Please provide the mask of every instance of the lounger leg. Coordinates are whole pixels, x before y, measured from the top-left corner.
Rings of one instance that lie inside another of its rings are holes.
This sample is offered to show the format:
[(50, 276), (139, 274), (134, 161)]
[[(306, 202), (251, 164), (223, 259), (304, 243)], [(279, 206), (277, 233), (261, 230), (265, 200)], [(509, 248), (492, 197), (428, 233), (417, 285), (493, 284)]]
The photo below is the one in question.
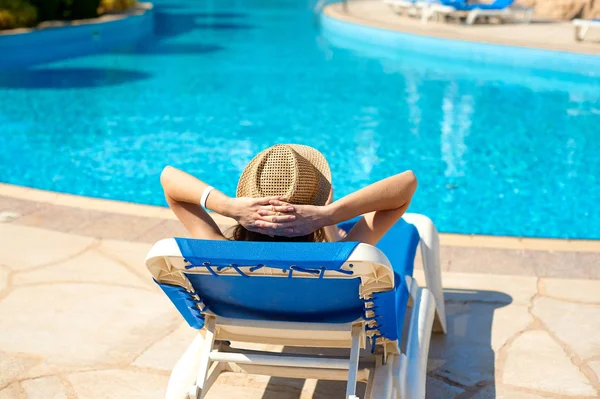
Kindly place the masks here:
[[(374, 386), (374, 381), (375, 371), (376, 370), (373, 369), (369, 370), (369, 374), (366, 386), (365, 393), (365, 399), (371, 399), (372, 397), (372, 393)], [(381, 361), (381, 357), (377, 357), (376, 363)]]
[(402, 392), (403, 384), (401, 365), (403, 354), (388, 355), (388, 362), (391, 363), (393, 384), (392, 391), (392, 398), (397, 399), (401, 399), (404, 397)]
[(421, 15), (421, 23), (427, 23), (432, 16), (434, 12), (432, 11), (430, 7), (427, 7), (423, 9)]
[(444, 298), (442, 284), (440, 258), (439, 237), (436, 229), (431, 219), (423, 215), (417, 214), (405, 214), (403, 218), (409, 223), (413, 224), (417, 229), (421, 239), (420, 244), (423, 266), (427, 287), (435, 299), (436, 315), (433, 331), (446, 333), (446, 319)]
[(383, 356), (378, 355), (376, 361), (376, 368), (370, 372), (365, 393), (365, 399), (386, 399), (390, 398), (397, 399), (411, 399), (406, 394), (406, 376), (407, 370), (406, 366), (407, 360), (406, 355), (400, 353), (396, 354), (388, 354), (387, 359), (387, 364), (383, 366)]
[(369, 399), (392, 399), (394, 384), (393, 365), (391, 361), (391, 355), (386, 364), (379, 363), (380, 359), (378, 356), (378, 363), (373, 371), (373, 376), (372, 389), (370, 392)]
[(425, 393), (427, 364), (431, 334), (435, 310), (435, 301), (428, 289), (418, 287), (414, 280), (411, 285), (411, 296), (413, 296), (413, 305), (408, 336), (406, 349), (407, 353), (407, 362), (406, 397), (412, 399), (425, 399)]
[(576, 41), (583, 41), (589, 29), (589, 26), (585, 26), (577, 25), (575, 27), (575, 37)]
[(474, 23), (478, 16), (478, 10), (473, 10), (469, 12), (467, 17), (466, 22), (467, 25), (471, 25)]
[(408, 399), (406, 386), (407, 384), (407, 358), (405, 354), (398, 354), (398, 373), (396, 374), (397, 382), (397, 398), (404, 399)]
[(198, 370), (204, 337), (199, 332), (190, 345), (178, 361), (173, 370), (170, 376), (165, 397), (167, 399), (188, 399), (188, 394), (190, 387), (194, 386)]
[(232, 371), (228, 363), (217, 362), (213, 362), (210, 368), (203, 390), (204, 392), (208, 392), (221, 373), (228, 371)]
[(206, 335), (203, 343), (200, 356), (200, 365), (195, 384), (190, 391), (189, 396), (193, 399), (202, 399), (206, 394), (207, 389), (205, 389), (205, 385), (210, 364), (209, 356), (213, 348), (214, 342), (215, 324), (216, 320), (214, 316), (207, 316), (205, 322)]
[(351, 331), (352, 343), (350, 354), (350, 364), (348, 376), (346, 396), (349, 399), (355, 398), (358, 369), (359, 363), (360, 342), (360, 338), (363, 331), (363, 327), (361, 322), (361, 324), (354, 324)]

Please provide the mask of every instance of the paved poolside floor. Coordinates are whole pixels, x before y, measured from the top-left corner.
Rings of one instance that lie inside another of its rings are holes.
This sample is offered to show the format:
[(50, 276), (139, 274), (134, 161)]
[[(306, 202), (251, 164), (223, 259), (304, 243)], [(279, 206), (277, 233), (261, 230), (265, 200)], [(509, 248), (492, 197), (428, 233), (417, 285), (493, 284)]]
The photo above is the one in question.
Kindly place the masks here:
[(588, 33), (584, 42), (575, 41), (574, 28), (570, 21), (553, 21), (535, 18), (531, 24), (513, 23), (500, 24), (496, 23), (486, 24), (482, 23), (469, 26), (453, 22), (439, 22), (431, 21), (426, 24), (421, 23), (420, 19), (397, 14), (386, 4), (379, 0), (350, 0), (346, 10), (341, 3), (335, 3), (327, 6), (324, 10), (325, 14), (334, 18), (345, 21), (379, 28), (435, 37), (524, 47), (593, 54), (600, 54), (600, 29), (592, 29)]
[[(170, 236), (185, 236), (185, 231), (167, 210), (86, 199), (0, 185), (0, 399), (109, 399), (163, 398), (170, 370), (195, 334), (182, 320), (151, 279), (142, 262), (153, 241)], [(448, 336), (433, 336), (428, 367), (427, 398), (487, 399), (600, 398), (600, 243), (547, 240), (524, 240), (444, 235), (442, 239), (442, 262), (449, 330)], [(439, 23), (421, 24), (418, 20), (396, 15), (380, 1), (352, 0), (348, 12), (339, 5), (328, 6), (325, 13), (340, 19), (388, 29), (440, 37), (587, 53), (600, 53), (600, 33), (590, 32), (587, 42), (575, 43), (572, 24), (540, 22), (528, 25), (480, 25), (471, 27)], [(344, 383), (225, 374), (221, 376), (208, 398), (256, 398), (267, 399), (342, 398)], [(417, 268), (415, 277), (423, 284), (422, 272)]]
[[(0, 399), (35, 398), (162, 398), (171, 368), (195, 334), (182, 320), (151, 279), (142, 262), (153, 240), (185, 233), (164, 209), (92, 200), (0, 185)], [(462, 246), (443, 236), (442, 253), (449, 328), (448, 336), (434, 336), (429, 359), (428, 398), (478, 398), (530, 399), (541, 398), (599, 398), (600, 392), (600, 248), (597, 242), (557, 244), (556, 251), (511, 248), (510, 241), (492, 243), (465, 238)], [(343, 398), (344, 383), (225, 374), (214, 387), (209, 398)], [(25, 193), (39, 201), (22, 200), (15, 192)], [(418, 269), (415, 276), (423, 284), (422, 272)]]

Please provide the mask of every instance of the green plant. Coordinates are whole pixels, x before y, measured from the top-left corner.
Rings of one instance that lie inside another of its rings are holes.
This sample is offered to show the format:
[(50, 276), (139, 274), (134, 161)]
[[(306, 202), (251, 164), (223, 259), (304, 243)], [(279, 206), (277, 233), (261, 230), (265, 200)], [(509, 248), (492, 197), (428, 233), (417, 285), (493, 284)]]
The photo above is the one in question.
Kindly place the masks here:
[(94, 18), (98, 16), (98, 9), (100, 4), (100, 0), (71, 0), (71, 5), (70, 10), (71, 14), (69, 19), (81, 19)]
[(60, 12), (62, 0), (30, 0), (31, 3), (37, 8), (39, 21), (58, 20), (62, 19), (62, 16)]
[(132, 8), (136, 6), (138, 0), (102, 0), (99, 7), (100, 13), (104, 13), (124, 11)]
[(38, 8), (39, 18), (40, 21), (56, 20), (67, 20), (93, 18), (98, 17), (98, 7), (101, 0), (31, 0), (34, 5)]
[(53, 20), (68, 20), (94, 18), (101, 14), (108, 12), (118, 12), (133, 8), (137, 4), (137, 0), (0, 0), (0, 29), (10, 29), (22, 27), (30, 27), (34, 26), (39, 22)]
[(37, 9), (28, 2), (24, 0), (0, 0), (0, 30), (5, 29), (10, 29), (35, 26), (38, 20)]

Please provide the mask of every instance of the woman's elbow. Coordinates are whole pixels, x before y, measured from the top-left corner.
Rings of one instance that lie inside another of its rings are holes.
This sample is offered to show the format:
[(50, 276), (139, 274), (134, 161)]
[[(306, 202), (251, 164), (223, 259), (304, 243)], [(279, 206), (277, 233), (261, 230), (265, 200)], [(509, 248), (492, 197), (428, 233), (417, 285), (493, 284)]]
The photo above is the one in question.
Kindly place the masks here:
[(409, 171), (404, 172), (407, 176), (408, 185), (412, 192), (413, 190), (413, 193), (416, 189), (418, 185), (418, 181), (415, 174), (412, 170), (407, 170)]
[(171, 179), (172, 172), (176, 169), (171, 166), (166, 166), (162, 171), (160, 177), (160, 181), (163, 188), (165, 191)]

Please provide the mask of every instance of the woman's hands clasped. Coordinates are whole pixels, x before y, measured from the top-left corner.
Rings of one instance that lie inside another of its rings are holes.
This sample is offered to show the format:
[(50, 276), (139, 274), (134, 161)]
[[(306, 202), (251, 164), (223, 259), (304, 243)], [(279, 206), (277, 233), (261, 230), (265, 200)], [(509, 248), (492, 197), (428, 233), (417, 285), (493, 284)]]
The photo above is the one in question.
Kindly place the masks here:
[(235, 219), (238, 223), (248, 230), (271, 236), (277, 235), (291, 237), (307, 235), (326, 225), (327, 217), (324, 206), (302, 205), (294, 205), (284, 202), (282, 197), (273, 197), (253, 198), (241, 197), (239, 198), (232, 198), (230, 206), (231, 212), (231, 217)]
[(289, 204), (279, 199), (273, 199), (269, 201), (269, 206), (263, 206), (257, 213), (261, 217), (254, 222), (255, 226), (266, 230), (269, 234), (293, 237), (307, 235), (323, 227), (327, 224), (327, 218), (326, 207), (322, 206)]
[(263, 218), (258, 212), (264, 209), (274, 210), (282, 215), (285, 213), (287, 217), (278, 217), (279, 222), (291, 221), (296, 217), (288, 213), (294, 212), (293, 206), (279, 206), (275, 207), (270, 205), (270, 201), (280, 200), (282, 197), (268, 197), (258, 198), (240, 197), (229, 199), (229, 203), (227, 207), (230, 210), (227, 215), (235, 220), (242, 226), (248, 230), (257, 232), (262, 234), (271, 235), (282, 232), (283, 230), (263, 228), (255, 223)]

